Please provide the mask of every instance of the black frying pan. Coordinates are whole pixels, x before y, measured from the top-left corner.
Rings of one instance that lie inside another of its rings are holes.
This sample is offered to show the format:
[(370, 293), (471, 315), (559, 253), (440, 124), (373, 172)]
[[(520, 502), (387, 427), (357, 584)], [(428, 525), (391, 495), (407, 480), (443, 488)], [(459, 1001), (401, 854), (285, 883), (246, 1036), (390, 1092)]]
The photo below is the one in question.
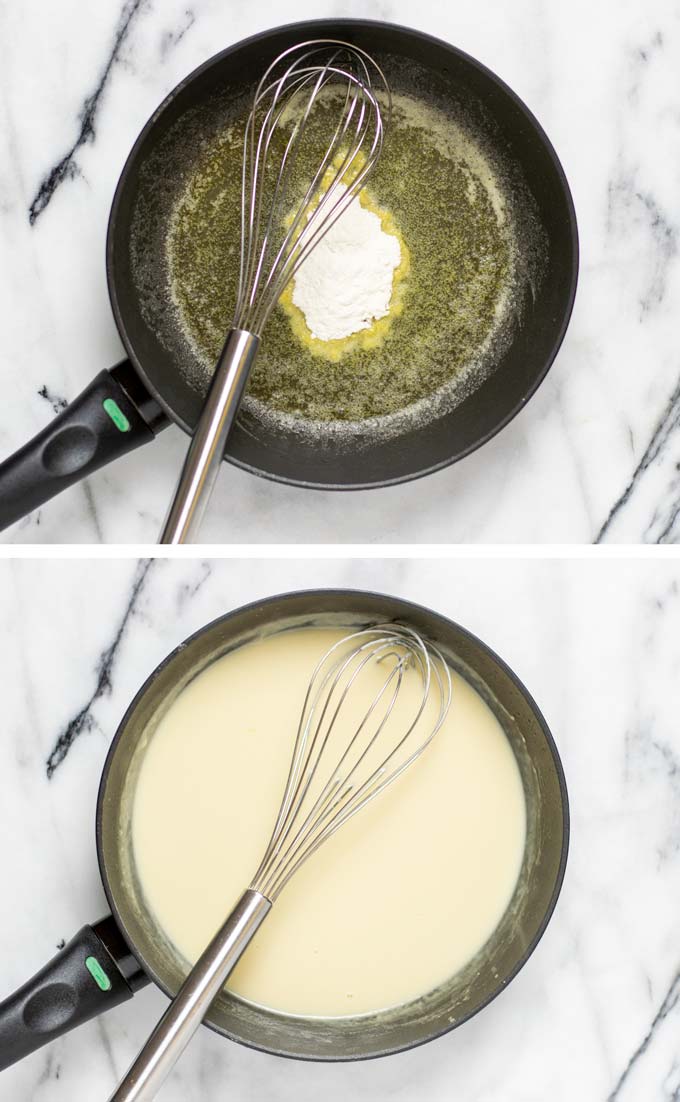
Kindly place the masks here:
[(147, 680), (131, 704), (116, 733), (104, 767), (97, 806), (96, 837), (100, 871), (113, 916), (83, 928), (59, 955), (21, 989), (0, 1005), (0, 1068), (7, 1066), (73, 1027), (128, 998), (150, 979), (169, 994), (177, 991), (187, 969), (150, 916), (135, 875), (129, 828), (131, 803), (141, 760), (158, 718), (181, 690), (201, 670), (228, 651), (260, 635), (308, 625), (358, 625), (395, 620), (412, 627), (439, 647), (444, 656), (485, 698), (505, 730), (519, 763), (527, 806), (527, 840), (520, 879), (509, 907), (489, 942), (466, 968), (425, 997), (374, 1015), (330, 1019), (304, 1018), (269, 1011), (224, 994), (216, 998), (206, 1022), (225, 1037), (274, 1054), (319, 1061), (355, 1060), (386, 1055), (418, 1045), (451, 1030), (485, 1007), (523, 967), (546, 929), (562, 885), (568, 849), (569, 817), (564, 774), (552, 736), (533, 699), (511, 670), (485, 644), (458, 625), (425, 608), (394, 597), (349, 590), (322, 590), (287, 594), (246, 606), (209, 624), (176, 649)]
[[(281, 50), (305, 38), (336, 37), (355, 43), (386, 63), (395, 89), (399, 91), (399, 57), (421, 66), (433, 102), (462, 104), (492, 147), (517, 170), (530, 189), (546, 239), (546, 272), (535, 299), (528, 292), (523, 315), (494, 373), (473, 394), (447, 415), (389, 440), (365, 438), (350, 448), (331, 438), (319, 447), (290, 431), (259, 423), (243, 412), (229, 442), (226, 458), (248, 471), (290, 484), (326, 489), (356, 489), (383, 486), (416, 478), (452, 463), (479, 447), (509, 422), (533, 394), (547, 372), (562, 341), (571, 312), (577, 280), (578, 254), (576, 221), (569, 188), (554, 149), (535, 118), (513, 92), (487, 68), (454, 47), (422, 33), (389, 24), (358, 20), (322, 20), (286, 26), (252, 37), (216, 55), (180, 83), (153, 114), (136, 141), (119, 180), (109, 220), (106, 257), (109, 291), (115, 319), (129, 359), (101, 374), (51, 425), (0, 466), (0, 527), (6, 527), (70, 485), (116, 457), (149, 441), (172, 420), (190, 433), (198, 420), (202, 396), (186, 380), (179, 363), (192, 354), (179, 344), (172, 311), (163, 308), (166, 292), (151, 279), (141, 287), (131, 260), (133, 234), (144, 235), (144, 247), (161, 257), (170, 210), (191, 168), (192, 153), (204, 136), (221, 123), (213, 104), (222, 97), (241, 95)], [(161, 149), (165, 168), (162, 178), (144, 171)]]

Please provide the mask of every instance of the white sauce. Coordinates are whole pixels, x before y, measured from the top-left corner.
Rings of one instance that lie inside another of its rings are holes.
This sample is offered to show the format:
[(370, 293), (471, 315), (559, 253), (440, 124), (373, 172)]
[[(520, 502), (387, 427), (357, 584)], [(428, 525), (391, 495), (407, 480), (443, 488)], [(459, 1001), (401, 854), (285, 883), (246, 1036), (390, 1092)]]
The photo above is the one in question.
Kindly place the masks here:
[[(454, 674), (454, 697), (447, 721), (420, 761), (329, 840), (288, 883), (227, 986), (251, 1001), (288, 1013), (329, 1016), (370, 1012), (428, 993), (470, 961), (491, 935), (509, 903), (519, 875), (525, 842), (525, 802), (517, 763), (504, 733), (493, 713), (466, 681)], [(285, 785), (296, 726), (308, 678), (320, 655), (344, 632), (310, 629), (276, 635), (246, 646), (211, 665), (183, 691), (160, 722), (142, 764), (134, 800), (132, 830), (136, 869), (147, 901), (158, 922), (185, 959), (194, 962), (252, 878), (269, 837)], [(406, 681), (397, 705), (411, 714), (416, 684)]]
[[(356, 197), (343, 212), (301, 266), (294, 280), (292, 301), (303, 313), (312, 337), (323, 340), (341, 339), (366, 328), (389, 313), (394, 271), (401, 262), (401, 249), (397, 237), (384, 231), (379, 215), (362, 205)], [(338, 198), (347, 191), (345, 185), (338, 185)]]

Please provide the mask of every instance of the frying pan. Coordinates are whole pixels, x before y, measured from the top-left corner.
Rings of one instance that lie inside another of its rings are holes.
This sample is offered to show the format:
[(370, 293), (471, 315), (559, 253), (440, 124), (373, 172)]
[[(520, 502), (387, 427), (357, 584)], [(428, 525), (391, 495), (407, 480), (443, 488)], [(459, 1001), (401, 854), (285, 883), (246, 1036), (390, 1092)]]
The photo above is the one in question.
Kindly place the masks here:
[[(384, 486), (419, 477), (461, 459), (493, 436), (523, 407), (545, 376), (562, 341), (572, 309), (577, 280), (578, 254), (576, 221), (569, 189), (557, 156), (539, 123), (514, 93), (488, 69), (455, 47), (425, 34), (390, 24), (359, 20), (319, 20), (285, 26), (256, 35), (216, 55), (183, 80), (152, 115), (134, 145), (118, 182), (109, 220), (106, 259), (109, 292), (114, 316), (128, 359), (99, 374), (83, 393), (43, 431), (0, 466), (0, 527), (6, 527), (65, 488), (117, 457), (149, 441), (172, 420), (189, 434), (198, 422), (202, 393), (190, 383), (193, 354), (180, 332), (161, 273), (170, 212), (190, 173), (202, 141), (225, 125), (219, 105), (242, 95), (279, 52), (304, 38), (343, 38), (370, 52), (388, 69), (394, 89), (399, 92), (400, 69), (417, 66), (429, 99), (446, 107), (459, 103), (489, 144), (526, 182), (545, 241), (545, 271), (539, 288), (527, 289), (521, 317), (498, 361), (498, 367), (474, 393), (447, 414), (387, 440), (366, 434), (349, 447), (331, 435), (320, 445), (287, 428), (273, 426), (242, 410), (224, 457), (247, 471), (289, 484), (322, 489), (358, 489)], [(149, 260), (141, 277), (133, 258), (141, 248)]]
[(427, 609), (395, 597), (350, 590), (318, 590), (280, 595), (242, 608), (212, 622), (174, 650), (147, 680), (129, 707), (113, 739), (100, 784), (96, 820), (96, 843), (101, 875), (112, 915), (82, 930), (47, 966), (0, 1006), (0, 1067), (7, 1066), (83, 1021), (131, 997), (133, 992), (151, 979), (168, 995), (177, 992), (187, 968), (161, 933), (147, 907), (135, 873), (130, 834), (130, 810), (140, 766), (157, 723), (180, 691), (207, 665), (234, 648), (263, 635), (303, 626), (356, 626), (395, 620), (410, 626), (439, 647), (447, 660), (482, 694), (504, 728), (519, 765), (527, 806), (527, 839), (520, 878), (511, 903), (491, 939), (467, 967), (424, 997), (377, 1014), (331, 1019), (298, 1017), (266, 1010), (223, 992), (212, 1006), (206, 1024), (226, 1037), (270, 1053), (307, 1060), (329, 1061), (354, 1060), (387, 1055), (419, 1045), (458, 1026), (488, 1004), (521, 969), (539, 941), (552, 914), (562, 884), (568, 848), (568, 803), (563, 771), (553, 739), (534, 701), (512, 671), (482, 642), (460, 626)]

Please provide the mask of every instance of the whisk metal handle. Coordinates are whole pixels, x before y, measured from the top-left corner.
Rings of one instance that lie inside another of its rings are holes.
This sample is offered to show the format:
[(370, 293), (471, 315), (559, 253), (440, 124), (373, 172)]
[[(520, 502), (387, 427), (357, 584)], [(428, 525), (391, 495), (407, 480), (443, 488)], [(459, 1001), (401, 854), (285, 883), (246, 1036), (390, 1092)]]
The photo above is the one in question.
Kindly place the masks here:
[(228, 918), (201, 956), (118, 1087), (110, 1097), (108, 1102), (148, 1102), (153, 1099), (165, 1079), (203, 1020), (210, 1006), (271, 908), (271, 902), (259, 892), (249, 888), (236, 905)]
[(259, 345), (259, 338), (248, 330), (232, 329), (228, 334), (214, 373), (201, 415), (186, 456), (178, 483), (159, 540), (159, 544), (180, 544), (190, 539), (197, 533), (221, 466), (225, 448)]

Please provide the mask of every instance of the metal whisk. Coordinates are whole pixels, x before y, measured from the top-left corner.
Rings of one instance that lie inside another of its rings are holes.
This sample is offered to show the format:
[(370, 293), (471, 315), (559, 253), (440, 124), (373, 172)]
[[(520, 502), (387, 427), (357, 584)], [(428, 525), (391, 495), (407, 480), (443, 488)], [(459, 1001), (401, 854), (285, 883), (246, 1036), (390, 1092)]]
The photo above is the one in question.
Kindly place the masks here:
[[(399, 625), (380, 625), (352, 633), (331, 647), (316, 666), (303, 703), (287, 782), (274, 828), (261, 863), (251, 883), (187, 977), (183, 985), (109, 1102), (147, 1102), (152, 1099), (193, 1035), (265, 917), (292, 875), (342, 826), (397, 779), (421, 756), (444, 722), (450, 705), (452, 688), (449, 668), (438, 651), (410, 629)], [(397, 706), (406, 679), (416, 677), (419, 688), (412, 705)]]
[[(195, 534), (214, 486), (226, 445), (258, 349), (261, 333), (283, 290), (311, 252), (354, 199), (379, 158), (392, 100), (383, 72), (368, 54), (346, 42), (318, 39), (287, 49), (271, 64), (258, 84), (245, 130), (242, 176), (240, 272), (233, 328), (227, 334), (159, 541), (163, 543), (181, 543)], [(322, 105), (329, 109), (328, 142), (319, 160), (302, 184), (296, 176), (310, 121)], [(377, 101), (378, 90), (383, 94), (385, 108)], [(284, 134), (283, 153), (276, 138)]]

